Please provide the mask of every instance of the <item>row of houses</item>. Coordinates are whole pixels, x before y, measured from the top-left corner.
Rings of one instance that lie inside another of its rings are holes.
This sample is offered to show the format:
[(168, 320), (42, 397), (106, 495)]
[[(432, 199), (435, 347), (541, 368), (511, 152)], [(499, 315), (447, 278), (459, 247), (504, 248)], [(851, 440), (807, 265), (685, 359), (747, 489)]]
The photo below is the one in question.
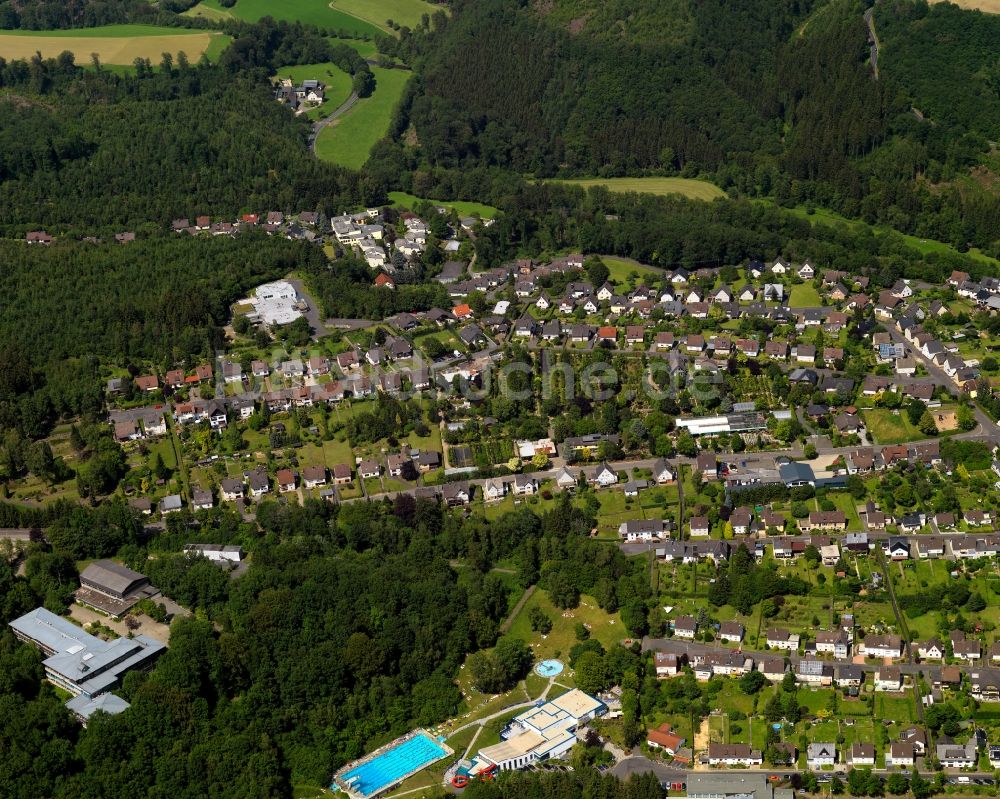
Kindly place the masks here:
[[(874, 743), (856, 742), (846, 749), (842, 749), (834, 742), (815, 742), (807, 745), (806, 766), (813, 771), (841, 764), (851, 768), (873, 768), (876, 764), (876, 749)], [(884, 751), (885, 768), (911, 769), (917, 765), (917, 758), (925, 756), (928, 752), (926, 732), (921, 727), (912, 727), (903, 731), (898, 740), (890, 742)], [(711, 741), (705, 754), (705, 761), (711, 766), (736, 767), (753, 767), (763, 765), (762, 753), (748, 744), (725, 744)], [(944, 768), (974, 768), (978, 762), (978, 745), (975, 737), (960, 745), (947, 736), (941, 736), (935, 748), (935, 756)], [(794, 744), (784, 742), (776, 745), (776, 754), (785, 765), (795, 765), (799, 753)], [(991, 764), (1000, 764), (1000, 747), (988, 747)]]

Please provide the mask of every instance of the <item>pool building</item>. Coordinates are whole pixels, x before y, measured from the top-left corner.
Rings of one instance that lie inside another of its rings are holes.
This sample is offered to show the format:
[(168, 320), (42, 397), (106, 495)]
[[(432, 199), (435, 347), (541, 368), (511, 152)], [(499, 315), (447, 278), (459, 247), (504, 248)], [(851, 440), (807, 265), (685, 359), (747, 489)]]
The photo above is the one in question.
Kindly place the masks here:
[(555, 699), (536, 706), (515, 717), (501, 733), (501, 742), (481, 749), (469, 767), (465, 770), (470, 778), (500, 770), (520, 769), (542, 761), (561, 757), (569, 751), (577, 740), (576, 731), (594, 719), (607, 713), (607, 705), (578, 689), (573, 689)]
[(347, 765), (335, 774), (331, 788), (345, 792), (352, 799), (371, 799), (398, 787), (402, 782), (433, 763), (453, 754), (453, 750), (423, 730), (418, 729), (382, 747), (359, 760)]

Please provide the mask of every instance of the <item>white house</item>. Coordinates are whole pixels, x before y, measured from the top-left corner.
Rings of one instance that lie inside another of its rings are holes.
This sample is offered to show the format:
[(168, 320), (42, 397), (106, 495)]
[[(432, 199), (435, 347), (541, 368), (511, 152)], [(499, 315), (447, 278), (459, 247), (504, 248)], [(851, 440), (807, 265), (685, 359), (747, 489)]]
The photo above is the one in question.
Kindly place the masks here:
[(836, 745), (833, 743), (810, 743), (807, 748), (807, 764), (810, 769), (820, 769), (825, 766), (832, 766), (836, 763), (837, 755)]

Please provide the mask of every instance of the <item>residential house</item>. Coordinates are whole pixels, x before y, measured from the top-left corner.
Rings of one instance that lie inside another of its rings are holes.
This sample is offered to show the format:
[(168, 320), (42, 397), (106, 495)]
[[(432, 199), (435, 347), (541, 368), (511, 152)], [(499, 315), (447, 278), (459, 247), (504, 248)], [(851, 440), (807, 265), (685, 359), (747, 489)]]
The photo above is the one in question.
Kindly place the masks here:
[(766, 643), (768, 648), (789, 651), (794, 651), (798, 649), (800, 638), (798, 634), (791, 633), (787, 630), (779, 628), (770, 628), (766, 634)]
[(872, 634), (865, 637), (861, 642), (859, 648), (859, 653), (866, 657), (881, 658), (890, 658), (897, 659), (903, 656), (903, 641), (900, 636), (891, 634), (877, 635)]
[(903, 684), (903, 678), (898, 666), (881, 666), (875, 673), (874, 682), (875, 690), (882, 692), (897, 692), (902, 690)]
[(837, 751), (835, 743), (810, 743), (807, 748), (807, 766), (811, 769), (816, 770), (828, 766), (832, 766), (836, 763), (837, 757)]
[(697, 632), (698, 628), (698, 622), (691, 616), (680, 616), (674, 620), (673, 627), (675, 637), (692, 640)]
[(846, 755), (846, 764), (852, 768), (875, 767), (875, 747), (872, 743), (854, 742)]
[(912, 743), (904, 741), (893, 741), (890, 745), (889, 750), (886, 754), (886, 767), (900, 767), (910, 769), (914, 766), (916, 757), (914, 747)]

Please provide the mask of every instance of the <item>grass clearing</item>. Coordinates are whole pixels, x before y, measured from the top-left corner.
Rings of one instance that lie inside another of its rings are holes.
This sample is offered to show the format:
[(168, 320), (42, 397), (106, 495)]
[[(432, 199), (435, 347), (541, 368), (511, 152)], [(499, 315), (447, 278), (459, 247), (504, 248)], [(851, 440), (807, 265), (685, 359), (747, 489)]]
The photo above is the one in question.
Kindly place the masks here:
[[(534, 592), (512, 623), (509, 632), (511, 636), (520, 638), (531, 645), (537, 660), (548, 658), (559, 658), (568, 664), (569, 651), (576, 644), (575, 627), (578, 622), (589, 626), (591, 637), (599, 641), (607, 649), (617, 645), (627, 634), (616, 613), (612, 615), (603, 611), (592, 597), (582, 595), (579, 607), (564, 612), (552, 604), (547, 591), (539, 589)], [(531, 630), (530, 612), (535, 607), (540, 608), (553, 622), (552, 631), (545, 637)], [(562, 682), (569, 676), (565, 671), (556, 681)]]
[(373, 146), (386, 134), (394, 112), (410, 75), (409, 71), (385, 69), (374, 66), (373, 71), (377, 82), (375, 91), (371, 97), (362, 99), (345, 115), (322, 130), (316, 141), (316, 155), (322, 160), (353, 169), (360, 169), (368, 159)]
[(872, 409), (864, 412), (865, 425), (877, 444), (897, 444), (920, 440), (927, 437), (911, 424), (905, 412), (897, 412), (887, 409)]
[(399, 25), (413, 29), (419, 26), (423, 15), (431, 15), (440, 10), (447, 11), (447, 7), (426, 2), (422, 0), (331, 0), (330, 7), (371, 24), (387, 32), (391, 30), (386, 22), (390, 20)]
[(600, 178), (568, 179), (553, 181), (578, 186), (587, 189), (594, 186), (603, 186), (612, 192), (621, 193), (633, 192), (660, 195), (680, 195), (693, 199), (708, 201), (728, 196), (722, 189), (707, 181), (674, 177), (622, 177), (620, 178)]
[(793, 308), (818, 307), (822, 305), (822, 301), (818, 292), (811, 283), (803, 283), (791, 286), (789, 301), (789, 307)]
[(330, 31), (344, 33), (361, 38), (373, 39), (376, 34), (384, 33), (384, 29), (346, 12), (332, 7), (329, 0), (281, 0), (280, 4), (267, 0), (240, 0), (230, 9), (223, 8), (217, 0), (203, 0), (186, 13), (191, 16), (213, 19), (223, 19), (230, 17), (254, 23), (265, 16), (270, 16), (277, 20), (298, 21)]
[(55, 57), (64, 51), (71, 51), (80, 65), (89, 64), (91, 55), (96, 53), (102, 64), (131, 66), (136, 58), (146, 58), (155, 64), (159, 63), (165, 51), (175, 56), (182, 50), (193, 64), (205, 53), (211, 58), (217, 57), (232, 38), (217, 32), (191, 31), (168, 27), (129, 24), (102, 26), (93, 28), (45, 31), (6, 31), (0, 34), (0, 56), (10, 60), (31, 58), (38, 50), (45, 57)]
[(629, 282), (629, 277), (633, 272), (638, 275), (637, 283), (650, 279), (655, 280), (663, 277), (663, 270), (626, 259), (613, 256), (599, 256), (609, 270), (609, 280), (616, 285), (623, 285)]
[(389, 199), (393, 207), (411, 210), (418, 204), (422, 202), (429, 202), (436, 205), (455, 210), (460, 216), (470, 216), (477, 215), (484, 219), (491, 219), (499, 212), (496, 208), (485, 204), (472, 201), (445, 201), (422, 198), (403, 192), (395, 191), (388, 194)]

